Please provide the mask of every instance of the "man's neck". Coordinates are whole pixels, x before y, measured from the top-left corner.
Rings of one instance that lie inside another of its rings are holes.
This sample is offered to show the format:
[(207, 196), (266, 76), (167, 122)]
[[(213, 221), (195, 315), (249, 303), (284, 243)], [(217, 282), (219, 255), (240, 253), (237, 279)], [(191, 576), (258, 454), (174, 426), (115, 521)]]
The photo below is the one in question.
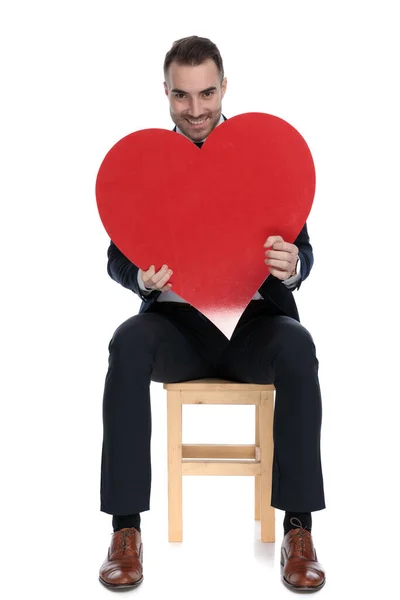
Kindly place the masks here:
[[(181, 134), (182, 135), (183, 135), (192, 141), (188, 136), (187, 137), (177, 125), (176, 128), (176, 132)], [(220, 125), (220, 124), (224, 122), (224, 118), (221, 112), (221, 115), (216, 127)], [(195, 143), (203, 143), (207, 138), (207, 137), (202, 140), (199, 140)]]

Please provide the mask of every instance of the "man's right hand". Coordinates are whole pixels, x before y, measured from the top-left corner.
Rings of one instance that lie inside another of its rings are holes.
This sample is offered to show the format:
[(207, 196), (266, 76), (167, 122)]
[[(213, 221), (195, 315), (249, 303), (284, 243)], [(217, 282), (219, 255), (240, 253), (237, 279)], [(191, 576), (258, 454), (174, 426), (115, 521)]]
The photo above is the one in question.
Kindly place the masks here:
[(147, 271), (143, 271), (139, 268), (139, 275), (142, 279), (145, 286), (148, 290), (159, 290), (163, 292), (171, 289), (172, 285), (171, 283), (167, 283), (171, 276), (173, 272), (172, 270), (168, 269), (168, 265), (163, 265), (161, 269), (156, 273), (154, 265), (151, 265)]

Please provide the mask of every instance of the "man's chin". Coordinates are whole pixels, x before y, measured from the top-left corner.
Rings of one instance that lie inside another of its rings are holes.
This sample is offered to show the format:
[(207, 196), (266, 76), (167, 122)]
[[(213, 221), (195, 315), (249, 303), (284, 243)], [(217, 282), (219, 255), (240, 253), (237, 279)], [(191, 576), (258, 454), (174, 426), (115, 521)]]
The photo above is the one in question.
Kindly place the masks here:
[(180, 124), (179, 127), (186, 137), (190, 138), (193, 141), (197, 142), (201, 141), (205, 138), (210, 134), (214, 127), (210, 126), (210, 119), (207, 119), (203, 127), (199, 128), (193, 128), (189, 125), (187, 120)]

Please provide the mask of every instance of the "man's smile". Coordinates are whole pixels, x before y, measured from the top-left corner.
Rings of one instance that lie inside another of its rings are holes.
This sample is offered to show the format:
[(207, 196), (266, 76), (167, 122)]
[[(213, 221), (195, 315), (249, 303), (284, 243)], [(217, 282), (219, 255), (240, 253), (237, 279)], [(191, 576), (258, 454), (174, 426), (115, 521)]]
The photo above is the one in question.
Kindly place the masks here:
[(192, 127), (199, 128), (208, 120), (208, 117), (206, 117), (206, 118), (199, 121), (194, 121), (187, 118), (186, 119)]

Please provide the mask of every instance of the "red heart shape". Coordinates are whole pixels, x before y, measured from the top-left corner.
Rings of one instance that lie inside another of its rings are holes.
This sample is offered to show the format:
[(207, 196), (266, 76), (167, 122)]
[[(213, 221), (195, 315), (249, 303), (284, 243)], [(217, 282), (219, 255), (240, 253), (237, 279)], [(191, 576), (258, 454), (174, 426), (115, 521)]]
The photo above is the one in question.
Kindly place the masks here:
[(229, 337), (250, 300), (269, 274), (263, 246), (269, 235), (281, 235), (285, 241), (293, 243), (306, 221), (312, 205), (315, 189), (315, 171), (311, 153), (303, 137), (287, 122), (275, 116), (259, 113), (246, 113), (229, 119), (214, 129), (200, 149), (187, 138), (175, 132), (159, 129), (140, 130), (124, 137), (107, 153), (99, 169), (96, 184), (96, 196), (100, 218), (111, 239), (125, 256), (144, 271), (154, 264), (157, 272), (165, 262), (172, 270), (172, 290), (204, 314)]

